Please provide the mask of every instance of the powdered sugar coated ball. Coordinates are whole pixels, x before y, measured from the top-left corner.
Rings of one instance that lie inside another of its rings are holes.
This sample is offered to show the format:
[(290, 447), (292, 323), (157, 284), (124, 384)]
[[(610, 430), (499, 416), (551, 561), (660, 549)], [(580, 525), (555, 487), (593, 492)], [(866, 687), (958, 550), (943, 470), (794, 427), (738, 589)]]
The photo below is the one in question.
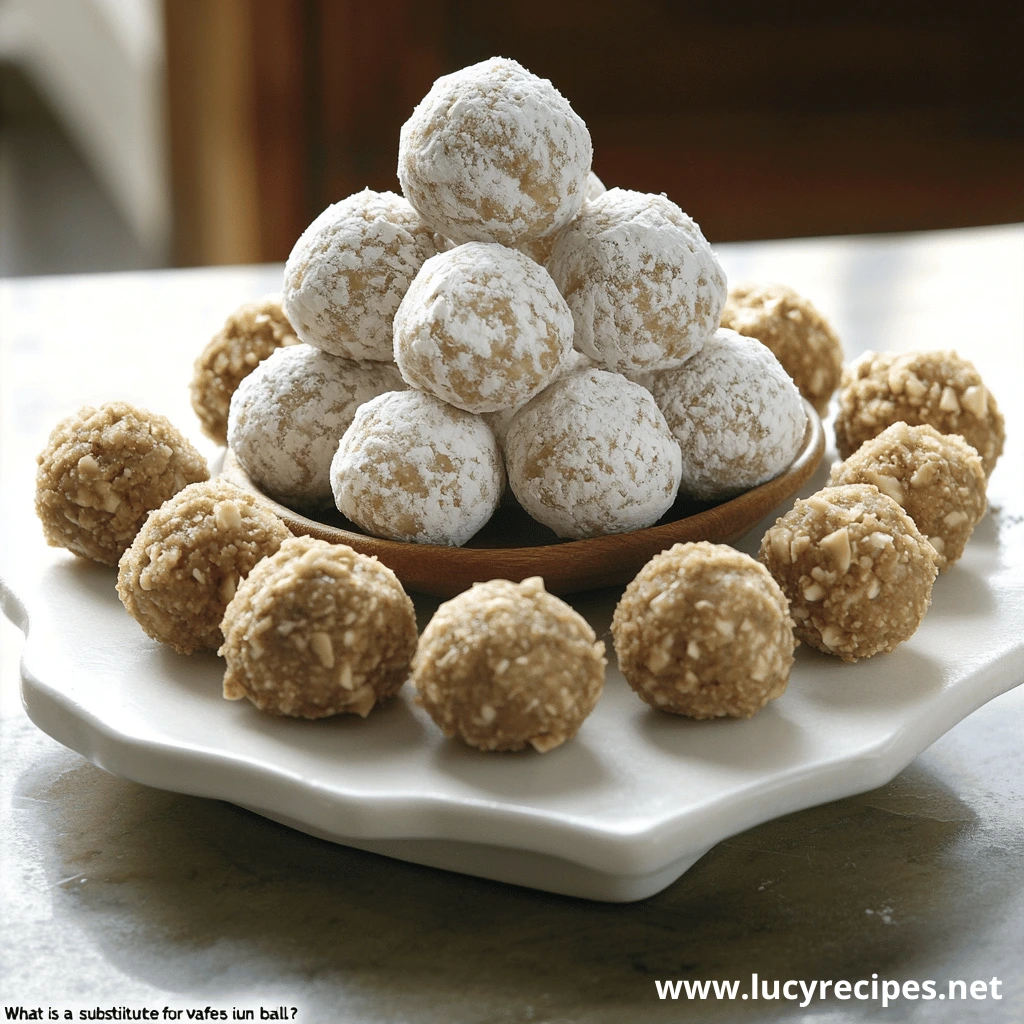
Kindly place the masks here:
[(493, 58), (438, 79), (401, 129), (398, 174), (406, 198), (435, 229), (455, 242), (496, 241), (510, 246), (557, 230), (576, 216), (583, 202), (592, 155), (591, 138), (584, 122), (551, 83), (534, 75), (512, 59)]
[(726, 295), (726, 277), (697, 224), (667, 197), (614, 188), (589, 201), (574, 222), (559, 235), (547, 267), (575, 316), (575, 345), (608, 369), (626, 373), (678, 366), (695, 353), (718, 326)]
[(705, 343), (700, 352), (681, 367), (652, 374), (649, 379), (650, 389), (682, 451), (682, 489), (696, 498), (714, 500), (738, 494), (778, 475), (790, 464), (798, 452), (806, 430), (806, 412), (796, 386), (769, 349), (757, 341), (721, 328)]
[[(518, 247), (524, 252), (541, 265), (546, 265), (553, 251), (554, 246), (560, 235), (560, 231), (555, 231), (544, 236), (529, 240)], [(585, 208), (587, 203), (608, 190), (599, 177), (591, 170), (587, 179), (584, 204), (581, 210)]]
[(403, 377), (408, 383), (468, 412), (489, 412), (523, 404), (539, 392), (552, 380), (572, 349), (573, 321), (569, 309), (547, 272), (525, 254), (498, 244), (473, 242), (428, 259), (410, 287), (394, 319), (394, 355)]
[(391, 192), (380, 193), (365, 189), (325, 209), (299, 237), (286, 263), (282, 306), (301, 340), (332, 354), (355, 359), (392, 360), (392, 320), (401, 300), (423, 262), (437, 251), (433, 232), (405, 199)]
[(504, 445), (510, 486), (523, 508), (561, 537), (580, 538), (624, 532), (652, 525), (673, 505), (680, 482), (680, 449), (649, 392), (618, 374), (592, 369), (563, 376), (515, 415)]
[(405, 386), (395, 365), (380, 362), (351, 360), (332, 356), (305, 344), (278, 349), (243, 380), (231, 401), (228, 425), (228, 444), (251, 479), (271, 497), (294, 507), (316, 508), (331, 505), (330, 466), (339, 441), (361, 404), (376, 396)]
[[(504, 451), (505, 441), (511, 424), (515, 416), (525, 403), (517, 406), (483, 414), (484, 419), (494, 432), (500, 448)], [(571, 349), (567, 358), (561, 365), (557, 375), (559, 377), (581, 370), (593, 368), (593, 363), (587, 356), (575, 349)]]
[(341, 440), (329, 471), (337, 509), (371, 535), (397, 540), (453, 546), (463, 545), (488, 521), (498, 504), (506, 482), (502, 460), (492, 431), (480, 417), (455, 408), (422, 391), (386, 393), (361, 406)]

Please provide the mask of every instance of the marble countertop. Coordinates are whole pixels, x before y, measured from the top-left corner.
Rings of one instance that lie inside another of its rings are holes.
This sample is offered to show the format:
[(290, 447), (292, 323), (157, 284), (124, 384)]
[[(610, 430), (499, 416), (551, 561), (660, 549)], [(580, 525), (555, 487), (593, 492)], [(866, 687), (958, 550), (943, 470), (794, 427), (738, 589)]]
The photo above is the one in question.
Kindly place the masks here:
[[(227, 804), (158, 791), (112, 777), (39, 732), (20, 709), (18, 673), (20, 633), (5, 620), (0, 625), (0, 716), (2, 768), (0, 807), (0, 1000), (5, 1006), (179, 1008), (281, 1007), (298, 1022), (511, 1022), (860, 1019), (1017, 1022), (1024, 1011), (1024, 687), (1010, 692), (971, 715), (883, 788), (767, 823), (719, 844), (669, 889), (637, 905), (604, 905), (548, 895), (401, 863), (314, 840)], [(148, 407), (158, 379), (168, 415), (212, 457), (188, 405), (187, 384), (194, 355), (236, 303), (279, 287), (280, 267), (260, 267), (0, 281), (0, 543), (5, 549), (29, 528), (34, 457), (56, 419), (81, 405), (120, 397)], [(992, 500), (1024, 509), (1024, 416), (1016, 397), (1024, 385), (1024, 229), (1017, 226), (918, 235), (743, 244), (720, 247), (729, 279), (781, 280), (804, 292), (833, 320), (851, 357), (866, 349), (956, 348), (975, 362), (1004, 408), (1011, 443), (991, 482)], [(936, 979), (1001, 979), (1001, 1001), (867, 1003), (705, 1000), (698, 1006), (658, 999), (655, 979), (748, 979), (752, 971), (767, 979)]]

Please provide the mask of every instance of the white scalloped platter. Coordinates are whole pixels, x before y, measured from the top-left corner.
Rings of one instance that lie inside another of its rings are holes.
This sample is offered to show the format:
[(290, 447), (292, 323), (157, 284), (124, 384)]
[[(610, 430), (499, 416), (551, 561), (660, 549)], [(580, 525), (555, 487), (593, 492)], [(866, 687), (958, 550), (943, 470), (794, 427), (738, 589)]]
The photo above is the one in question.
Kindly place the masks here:
[[(401, 859), (593, 900), (628, 901), (647, 897), (673, 882), (714, 844), (761, 821), (878, 786), (891, 778), (950, 727), (1024, 677), (1024, 521), (1006, 510), (985, 517), (960, 564), (936, 581), (931, 610), (917, 634), (893, 653), (851, 666), (801, 647), (787, 693), (750, 721), (693, 722), (652, 711), (634, 696), (613, 663), (603, 698), (575, 740), (548, 754), (483, 754), (444, 739), (404, 690), (398, 699), (364, 720), (288, 721), (262, 715), (246, 702), (221, 698), (221, 664), (214, 655), (182, 657), (147, 638), (120, 605), (114, 589), (114, 571), (50, 549), (27, 532), (5, 558), (4, 610), (28, 635), (22, 665), (24, 702), (31, 720), (57, 740), (117, 775), (160, 788), (230, 801), (313, 835)], [(617, 591), (601, 591), (572, 600), (605, 638)], [(420, 599), (421, 626), (437, 602)], [(751, 550), (763, 530), (758, 526), (741, 546)], [(821, 486), (821, 469), (804, 493)]]

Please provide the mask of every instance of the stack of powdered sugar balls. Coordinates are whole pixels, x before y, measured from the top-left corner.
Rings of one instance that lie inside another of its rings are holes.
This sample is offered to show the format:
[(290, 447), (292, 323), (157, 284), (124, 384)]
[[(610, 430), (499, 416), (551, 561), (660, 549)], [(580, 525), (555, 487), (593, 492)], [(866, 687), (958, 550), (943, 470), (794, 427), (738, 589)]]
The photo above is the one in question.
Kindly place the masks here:
[(672, 507), (680, 491), (704, 501), (729, 497), (776, 476), (792, 461), (804, 437), (806, 418), (798, 390), (768, 347), (719, 327), (727, 296), (725, 276), (697, 224), (667, 197), (605, 187), (591, 171), (592, 145), (587, 126), (556, 88), (512, 60), (494, 58), (438, 79), (401, 130), (398, 169), (403, 196), (364, 190), (328, 208), (302, 233), (287, 262), (281, 306), (302, 344), (278, 348), (241, 382), (231, 402), (227, 439), (241, 466), (263, 491), (293, 508), (314, 511), (331, 503), (362, 530), (379, 538), (442, 545), (463, 545), (491, 518), (507, 486), (529, 514), (564, 538), (583, 538), (650, 527)]

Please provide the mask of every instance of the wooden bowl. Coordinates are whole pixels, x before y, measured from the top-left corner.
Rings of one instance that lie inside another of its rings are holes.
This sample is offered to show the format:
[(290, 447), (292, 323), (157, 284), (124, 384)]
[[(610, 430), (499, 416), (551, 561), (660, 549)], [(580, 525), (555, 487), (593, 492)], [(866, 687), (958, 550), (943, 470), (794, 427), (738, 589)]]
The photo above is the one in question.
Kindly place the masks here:
[(549, 593), (564, 594), (628, 583), (651, 557), (678, 542), (696, 541), (731, 542), (745, 534), (774, 508), (793, 495), (812, 476), (823, 456), (825, 443), (821, 420), (806, 401), (807, 425), (803, 443), (794, 461), (781, 475), (730, 500), (718, 504), (697, 502), (682, 496), (655, 526), (631, 532), (573, 541), (561, 541), (554, 533), (531, 518), (508, 493), (490, 522), (463, 548), (384, 540), (367, 535), (335, 511), (323, 513), (323, 519), (311, 519), (267, 497), (251, 481), (230, 450), (226, 454), (221, 476), (262, 499), (296, 535), (307, 535), (347, 545), (364, 554), (375, 556), (393, 570), (407, 589), (448, 598), (468, 589), (475, 582), (499, 578), (518, 582), (531, 576), (542, 575)]

